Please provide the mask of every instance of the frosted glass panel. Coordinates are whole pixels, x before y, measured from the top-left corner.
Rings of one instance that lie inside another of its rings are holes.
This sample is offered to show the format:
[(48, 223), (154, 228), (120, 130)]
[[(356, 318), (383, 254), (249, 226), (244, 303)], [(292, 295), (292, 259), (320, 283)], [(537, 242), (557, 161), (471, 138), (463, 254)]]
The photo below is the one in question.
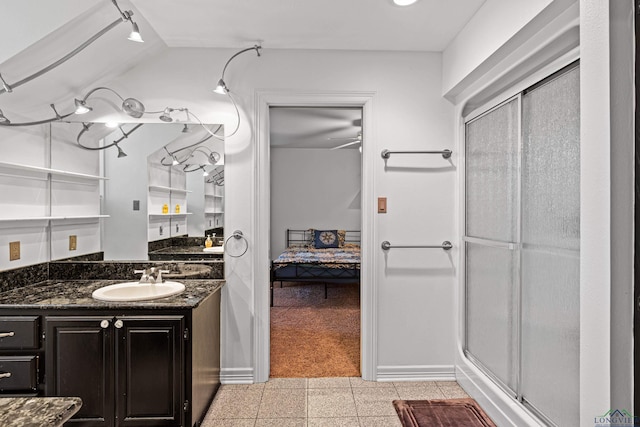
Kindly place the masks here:
[(513, 279), (513, 251), (506, 249), (490, 247), (467, 243), (466, 248), (467, 272), (467, 287), (466, 291), (467, 301), (466, 325), (467, 329), (467, 350), (497, 377), (514, 391), (515, 387), (515, 369), (513, 355)]
[(510, 242), (514, 240), (516, 224), (515, 217), (517, 189), (518, 117), (518, 100), (512, 100), (504, 105), (471, 122), (466, 125), (466, 235), (470, 236)]
[(522, 394), (524, 398), (559, 426), (571, 426), (579, 424), (579, 257), (525, 249), (522, 256)]
[(580, 196), (579, 127), (579, 68), (574, 69), (524, 95), (523, 100), (523, 145), (522, 240), (526, 243), (571, 249), (579, 249)]

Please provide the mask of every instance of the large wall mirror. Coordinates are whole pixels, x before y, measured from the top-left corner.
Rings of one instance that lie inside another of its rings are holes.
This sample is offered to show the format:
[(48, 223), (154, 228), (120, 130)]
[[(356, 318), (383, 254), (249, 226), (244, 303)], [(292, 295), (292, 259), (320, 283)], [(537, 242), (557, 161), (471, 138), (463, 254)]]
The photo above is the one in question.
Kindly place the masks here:
[(56, 123), (52, 125), (52, 138), (58, 132), (67, 136), (74, 135), (77, 143), (90, 149), (112, 145), (108, 150), (98, 150), (101, 175), (106, 177), (100, 188), (101, 214), (110, 216), (103, 220), (102, 236), (102, 248), (105, 260), (148, 260), (150, 249), (176, 238), (205, 238), (208, 234), (223, 238), (224, 210), (224, 156), (223, 125), (172, 123), (129, 123), (110, 128), (101, 123), (90, 124), (80, 123)]

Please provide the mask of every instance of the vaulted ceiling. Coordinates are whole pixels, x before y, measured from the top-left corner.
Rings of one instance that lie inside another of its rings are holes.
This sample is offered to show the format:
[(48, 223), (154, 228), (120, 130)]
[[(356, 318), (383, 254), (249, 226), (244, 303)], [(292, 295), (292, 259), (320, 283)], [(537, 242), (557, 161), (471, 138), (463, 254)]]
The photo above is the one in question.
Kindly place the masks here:
[[(61, 113), (72, 111), (74, 97), (80, 97), (85, 89), (111, 80), (168, 47), (202, 47), (241, 48), (261, 43), (265, 49), (310, 49), (442, 51), (482, 5), (486, 0), (422, 0), (406, 8), (395, 6), (391, 0), (153, 0), (118, 0), (119, 8), (132, 11), (146, 43), (132, 43), (126, 39), (131, 27), (126, 22), (119, 24), (72, 59), (43, 76), (23, 85), (12, 93), (0, 93), (0, 110), (27, 119), (50, 117), (53, 113), (48, 104), (54, 103)], [(0, 28), (0, 74), (10, 85), (56, 61), (76, 48), (102, 29), (121, 17), (111, 0), (57, 0), (53, 2), (38, 0), (10, 0), (3, 3), (2, 24)], [(349, 113), (339, 120), (351, 120)]]

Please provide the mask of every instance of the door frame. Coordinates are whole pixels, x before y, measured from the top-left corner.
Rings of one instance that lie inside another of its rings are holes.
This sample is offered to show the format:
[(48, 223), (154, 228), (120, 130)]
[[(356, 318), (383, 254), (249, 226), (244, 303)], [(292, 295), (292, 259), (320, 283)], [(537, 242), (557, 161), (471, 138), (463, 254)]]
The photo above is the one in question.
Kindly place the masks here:
[(375, 163), (374, 150), (375, 145), (374, 112), (374, 102), (375, 92), (353, 92), (259, 91), (255, 93), (254, 125), (255, 129), (254, 162), (256, 170), (254, 186), (256, 194), (253, 227), (255, 231), (255, 246), (253, 263), (255, 267), (254, 288), (253, 350), (254, 382), (265, 382), (269, 379), (270, 361), (270, 299), (269, 295), (270, 241), (270, 165), (269, 108), (273, 106), (302, 107), (355, 107), (362, 108), (362, 130), (366, 143), (362, 143), (362, 178), (361, 273), (360, 283), (361, 295), (361, 373), (365, 380), (376, 381), (377, 351), (377, 283), (373, 268), (374, 244), (376, 240), (374, 200), (375, 177), (373, 167)]

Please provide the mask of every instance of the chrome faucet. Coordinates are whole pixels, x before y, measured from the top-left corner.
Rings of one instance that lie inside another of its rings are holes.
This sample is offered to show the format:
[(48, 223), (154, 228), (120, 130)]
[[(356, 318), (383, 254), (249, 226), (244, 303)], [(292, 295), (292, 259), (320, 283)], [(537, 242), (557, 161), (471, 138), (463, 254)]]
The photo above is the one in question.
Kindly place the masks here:
[(152, 268), (141, 270), (134, 270), (134, 274), (142, 274), (141, 279), (140, 277), (139, 283), (144, 284), (149, 284), (162, 283), (164, 279), (162, 277), (163, 273), (167, 274), (171, 271), (167, 270), (156, 269), (156, 267), (150, 267)]

